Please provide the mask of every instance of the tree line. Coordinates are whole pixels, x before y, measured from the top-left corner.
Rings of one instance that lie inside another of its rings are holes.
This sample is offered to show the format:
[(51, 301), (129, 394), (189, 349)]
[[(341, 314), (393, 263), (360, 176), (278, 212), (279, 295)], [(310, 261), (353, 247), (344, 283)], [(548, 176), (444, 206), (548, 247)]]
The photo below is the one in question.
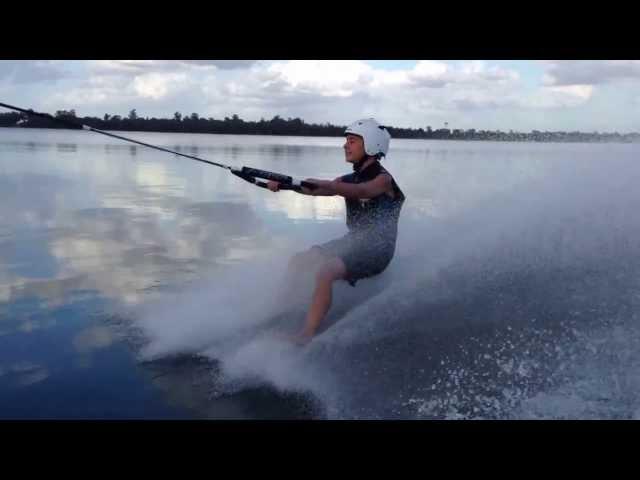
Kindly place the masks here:
[[(186, 116), (176, 111), (172, 118), (139, 117), (133, 108), (126, 117), (106, 114), (102, 117), (77, 117), (75, 110), (60, 110), (55, 113), (54, 117), (74, 121), (100, 130), (155, 132), (266, 135), (305, 136), (322, 136), (337, 137), (342, 136), (346, 126), (334, 125), (329, 123), (319, 124), (307, 123), (299, 118), (282, 118), (276, 114), (271, 120), (246, 121), (235, 115), (219, 119), (200, 117), (196, 112)], [(434, 129), (430, 126), (423, 128), (399, 128), (387, 126), (392, 138), (419, 139), (467, 140), (562, 142), (640, 142), (640, 133), (618, 133), (546, 131), (514, 132), (469, 129), (465, 130), (444, 128)], [(39, 128), (66, 128), (48, 119), (14, 112), (0, 113), (0, 127)]]

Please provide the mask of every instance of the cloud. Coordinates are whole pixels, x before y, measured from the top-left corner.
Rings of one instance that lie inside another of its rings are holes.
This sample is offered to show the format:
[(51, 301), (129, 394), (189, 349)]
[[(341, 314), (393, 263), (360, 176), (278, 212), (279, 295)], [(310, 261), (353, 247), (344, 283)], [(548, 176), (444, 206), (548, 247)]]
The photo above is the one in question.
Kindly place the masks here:
[(501, 83), (518, 80), (519, 76), (517, 72), (494, 66), (489, 67), (485, 62), (479, 61), (466, 62), (456, 66), (452, 66), (443, 62), (427, 61), (420, 61), (416, 65), (407, 75), (410, 85), (417, 87), (441, 88), (449, 84), (470, 84)]
[(538, 89), (530, 95), (523, 95), (518, 104), (521, 108), (536, 109), (574, 108), (586, 103), (592, 98), (595, 88), (591, 85), (563, 85), (561, 86), (544, 86)]
[(134, 75), (152, 72), (160, 72), (175, 71), (185, 73), (185, 72), (202, 71), (221, 69), (222, 70), (230, 70), (248, 68), (257, 62), (253, 60), (100, 60), (90, 62), (90, 68), (91, 72), (97, 75)]
[[(150, 108), (166, 100), (176, 99), (176, 103), (182, 102), (184, 98), (190, 97), (197, 94), (198, 88), (197, 80), (185, 73), (161, 72), (142, 72), (132, 77), (107, 75), (93, 75), (77, 86), (53, 93), (43, 101), (48, 110), (62, 108), (74, 108), (78, 110), (84, 110), (88, 108), (105, 110), (98, 114), (109, 113), (115, 109), (121, 109), (123, 114), (133, 108), (142, 110), (145, 106)], [(170, 107), (165, 114), (169, 115)]]
[[(489, 65), (484, 62), (463, 62), (454, 66), (442, 62), (420, 61), (413, 68), (401, 70), (376, 69), (363, 61), (290, 61), (253, 65), (248, 74), (224, 81), (219, 78), (205, 87), (209, 104), (221, 105), (217, 108), (255, 118), (259, 115), (269, 118), (276, 114), (283, 116), (300, 116), (307, 121), (345, 124), (358, 117), (372, 115), (392, 124), (407, 126), (414, 124), (416, 118), (439, 112), (443, 115), (449, 115), (457, 109), (483, 109), (516, 104), (513, 92), (520, 86), (517, 72)], [(419, 119), (420, 125), (426, 121)]]
[[(62, 108), (75, 108), (80, 115), (96, 115), (101, 116), (105, 113), (118, 112), (125, 115), (131, 108), (136, 108), (141, 115), (170, 116), (175, 110), (184, 111), (185, 107), (189, 110), (204, 114), (203, 90), (206, 85), (213, 85), (215, 91), (220, 82), (216, 77), (219, 71), (218, 61), (122, 60), (87, 61), (82, 65), (85, 69), (85, 75), (74, 82), (41, 97), (39, 102), (45, 110), (54, 110)], [(224, 61), (224, 71), (233, 71), (249, 61), (230, 62)]]
[(458, 109), (464, 111), (468, 111), (486, 109), (493, 109), (503, 107), (509, 105), (513, 105), (512, 101), (505, 99), (501, 101), (497, 99), (485, 97), (481, 95), (479, 96), (471, 94), (472, 95), (465, 95), (452, 99), (452, 104)]
[(64, 78), (69, 73), (53, 61), (24, 61), (0, 60), (0, 82), (4, 82), (18, 84), (26, 84), (47, 81), (55, 81)]
[(412, 86), (421, 87), (440, 88), (453, 81), (454, 77), (452, 74), (448, 65), (440, 62), (428, 61), (419, 61), (413, 70), (407, 73), (407, 77), (408, 81)]
[(271, 118), (276, 115), (283, 117), (299, 117), (309, 122), (340, 122), (339, 113), (341, 109), (353, 110), (353, 100), (357, 98), (361, 105), (357, 109), (368, 104), (368, 94), (365, 87), (372, 82), (372, 68), (363, 62), (355, 61), (292, 61), (267, 64), (256, 64), (247, 70), (211, 75), (201, 81), (204, 102), (200, 99), (200, 105), (207, 108), (206, 115), (218, 118), (238, 113), (243, 119), (257, 120), (261, 118)]
[(182, 63), (199, 65), (206, 66), (214, 66), (220, 69), (226, 70), (230, 70), (248, 68), (257, 62), (254, 60), (189, 60)]
[(373, 68), (364, 62), (358, 61), (346, 61), (292, 61), (284, 63), (276, 63), (268, 67), (266, 74), (262, 76), (266, 88), (275, 91), (294, 91), (331, 97), (349, 97), (357, 90), (371, 83), (373, 79)]
[(144, 75), (136, 76), (133, 82), (133, 88), (137, 94), (142, 97), (149, 98), (156, 100), (160, 99), (168, 95), (170, 91), (174, 91), (179, 89), (187, 83), (187, 77), (185, 73), (172, 74), (148, 73)]
[(569, 96), (581, 100), (588, 100), (591, 96), (593, 92), (593, 85), (577, 85), (573, 84), (575, 85), (552, 87), (549, 88), (550, 91), (555, 92)]
[(377, 79), (372, 86), (375, 91), (371, 96), (385, 96), (385, 106), (395, 105), (394, 119), (403, 124), (410, 123), (402, 119), (402, 110), (397, 105), (405, 104), (405, 116), (415, 121), (421, 114), (432, 119), (427, 121), (432, 123), (448, 118), (460, 125), (472, 126), (471, 122), (477, 123), (477, 119), (462, 118), (459, 116), (474, 112), (482, 116), (492, 111), (491, 115), (502, 114), (507, 118), (516, 111), (564, 108), (573, 108), (586, 104), (592, 97), (595, 89), (591, 86), (583, 84), (565, 85), (546, 85), (532, 90), (526, 89), (518, 72), (481, 61), (473, 61), (454, 64), (432, 61), (421, 61), (411, 70), (393, 72), (393, 77), (376, 71)]
[(471, 111), (483, 112), (492, 109), (492, 116), (496, 109), (517, 106), (517, 96), (522, 87), (522, 83), (517, 72), (477, 61), (452, 64), (436, 61), (420, 61), (411, 69), (389, 71), (379, 70), (374, 71), (374, 79), (365, 90), (368, 96), (368, 105), (375, 105), (375, 116), (380, 116), (386, 123), (402, 127), (415, 127), (427, 125), (440, 125), (445, 121), (453, 122), (461, 128), (475, 126), (467, 115)]
[(106, 348), (112, 345), (115, 339), (111, 330), (103, 326), (93, 326), (81, 331), (73, 339), (73, 345), (79, 353), (87, 353), (93, 350), (97, 350)]
[(612, 60), (590, 61), (548, 61), (543, 63), (546, 68), (546, 72), (542, 82), (548, 86), (581, 85), (598, 85), (608, 83), (622, 79), (636, 79), (640, 80), (640, 61), (636, 60)]

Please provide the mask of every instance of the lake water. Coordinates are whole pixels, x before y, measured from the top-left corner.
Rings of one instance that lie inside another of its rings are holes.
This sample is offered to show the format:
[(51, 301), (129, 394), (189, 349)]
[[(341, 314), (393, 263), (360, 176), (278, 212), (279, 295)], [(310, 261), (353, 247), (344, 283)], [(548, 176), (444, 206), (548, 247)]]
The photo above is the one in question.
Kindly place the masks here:
[[(250, 185), (219, 168), (84, 131), (0, 128), (0, 418), (233, 418), (252, 419), (275, 418), (420, 419), (445, 418), (640, 418), (640, 357), (637, 352), (640, 221), (637, 214), (640, 146), (631, 144), (553, 144), (392, 140), (389, 157), (383, 161), (407, 196), (400, 223), (396, 255), (389, 269), (377, 278), (335, 287), (335, 305), (322, 333), (302, 349), (260, 332), (274, 312), (273, 300), (290, 255), (345, 233), (344, 200), (339, 197), (309, 197), (290, 192), (273, 193)], [(300, 177), (333, 178), (351, 171), (342, 154), (342, 139), (126, 132), (124, 136), (233, 166), (251, 166)]]

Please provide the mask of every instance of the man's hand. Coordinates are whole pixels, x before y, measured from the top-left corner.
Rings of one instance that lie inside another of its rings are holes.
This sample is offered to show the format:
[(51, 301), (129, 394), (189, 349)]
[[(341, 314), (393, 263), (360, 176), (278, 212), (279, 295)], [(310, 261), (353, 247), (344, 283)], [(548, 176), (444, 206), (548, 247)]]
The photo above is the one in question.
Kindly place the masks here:
[(267, 188), (273, 192), (278, 192), (279, 190), (280, 185), (278, 182), (272, 181), (268, 181), (267, 184)]

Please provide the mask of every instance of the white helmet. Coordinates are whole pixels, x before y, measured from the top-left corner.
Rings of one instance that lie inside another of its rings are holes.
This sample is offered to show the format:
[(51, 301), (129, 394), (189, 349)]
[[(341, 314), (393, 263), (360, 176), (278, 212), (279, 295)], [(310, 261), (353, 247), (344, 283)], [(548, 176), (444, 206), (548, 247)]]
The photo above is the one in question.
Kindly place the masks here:
[(349, 134), (356, 135), (362, 137), (364, 142), (364, 149), (366, 154), (370, 156), (386, 156), (389, 149), (389, 145), (391, 137), (387, 129), (383, 126), (379, 125), (375, 119), (370, 118), (356, 121), (347, 127), (344, 133), (345, 136)]

